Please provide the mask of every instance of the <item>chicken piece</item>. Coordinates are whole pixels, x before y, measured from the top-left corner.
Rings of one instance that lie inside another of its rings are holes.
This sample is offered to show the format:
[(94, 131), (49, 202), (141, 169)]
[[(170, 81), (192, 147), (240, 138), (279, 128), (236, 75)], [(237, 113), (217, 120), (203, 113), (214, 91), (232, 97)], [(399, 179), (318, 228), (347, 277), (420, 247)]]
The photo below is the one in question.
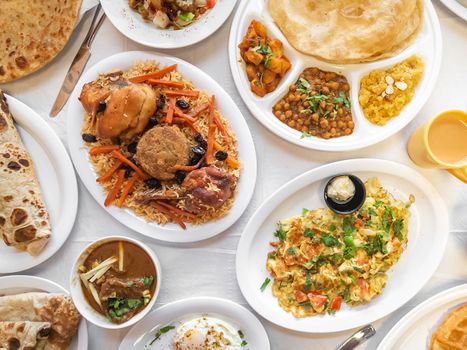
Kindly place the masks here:
[(150, 175), (155, 178), (161, 180), (170, 180), (174, 178), (176, 170), (175, 165), (186, 165), (189, 160), (190, 149), (188, 141), (186, 137), (177, 126), (156, 126), (144, 134), (140, 140), (137, 147), (136, 158), (141, 167)]
[(99, 86), (93, 82), (84, 85), (81, 92), (79, 99), (81, 103), (87, 114), (94, 118), (96, 112), (101, 101), (104, 101), (111, 94), (113, 90), (111, 86), (103, 87)]
[(209, 207), (214, 208), (218, 208), (224, 204), (232, 195), (235, 182), (235, 177), (213, 166), (209, 166), (201, 169), (195, 170), (188, 174), (182, 184), (188, 195), (185, 201), (186, 210), (194, 213), (198, 213)]
[(96, 123), (96, 136), (107, 139), (117, 137), (128, 140), (144, 130), (150, 118), (156, 111), (156, 94), (152, 88), (146, 85), (139, 85), (133, 84), (114, 91), (113, 91), (108, 100), (106, 108), (102, 115), (98, 115)]

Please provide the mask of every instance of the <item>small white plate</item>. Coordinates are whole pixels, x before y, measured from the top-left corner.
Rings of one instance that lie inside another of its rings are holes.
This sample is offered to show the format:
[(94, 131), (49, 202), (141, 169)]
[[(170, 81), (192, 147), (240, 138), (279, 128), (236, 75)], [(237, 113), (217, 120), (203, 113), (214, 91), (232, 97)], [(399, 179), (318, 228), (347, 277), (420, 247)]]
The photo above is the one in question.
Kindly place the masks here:
[(216, 5), (196, 21), (184, 28), (179, 30), (158, 29), (151, 21), (145, 21), (139, 13), (129, 7), (128, 0), (101, 0), (102, 6), (107, 16), (114, 26), (124, 35), (136, 42), (146, 46), (162, 49), (171, 49), (185, 47), (200, 42), (208, 37), (220, 28), (230, 15), (234, 8), (237, 0), (217, 0)]
[[(229, 40), (229, 61), (235, 84), (240, 95), (252, 114), (269, 130), (287, 141), (305, 148), (332, 152), (349, 151), (363, 148), (380, 142), (398, 132), (413, 120), (426, 102), (434, 88), (440, 69), (442, 53), (442, 42), (440, 24), (435, 10), (430, 0), (424, 0), (424, 22), (420, 32), (410, 46), (395, 56), (373, 62), (357, 64), (331, 64), (301, 53), (292, 47), (274, 22), (269, 13), (266, 0), (243, 0), (240, 4), (232, 24)], [(350, 86), (350, 98), (355, 129), (351, 135), (328, 139), (323, 139), (314, 136), (302, 138), (302, 133), (281, 122), (272, 112), (272, 108), (286, 93), (290, 85), (294, 83), (303, 70), (309, 67), (317, 67), (325, 71), (332, 71), (345, 76)], [(424, 73), (411, 102), (401, 111), (400, 115), (392, 119), (384, 126), (375, 125), (367, 120), (358, 101), (361, 80), (363, 76), (376, 69), (386, 69), (404, 60), (414, 54), (420, 55), (424, 62)], [(281, 81), (276, 90), (261, 98), (250, 91), (250, 85), (245, 70), (245, 64), (240, 55), (238, 45), (242, 40), (247, 30), (249, 23), (254, 19), (261, 21), (266, 27), (271, 38), (276, 38), (283, 42), (285, 52), (292, 64), (291, 69)]]
[(389, 350), (396, 349), (400, 350), (427, 349), (430, 341), (432, 333), (449, 313), (460, 306), (467, 303), (467, 283), (459, 286), (446, 290), (428, 299), (416, 307), (403, 317), (389, 332), (377, 348), (377, 350)]
[[(67, 290), (54, 282), (46, 279), (33, 276), (21, 275), (17, 275), (13, 276), (8, 276), (0, 277), (0, 295), (7, 295), (31, 292), (37, 292), (62, 293), (69, 294)], [(86, 322), (85, 318), (81, 318), (77, 334), (74, 338), (69, 350), (88, 350), (88, 336)]]
[(449, 9), (458, 16), (466, 21), (467, 21), (467, 0), (441, 0), (442, 3)]
[[(251, 218), (243, 232), (237, 249), (236, 262), (237, 277), (241, 291), (251, 306), (261, 315), (270, 321), (283, 327), (298, 331), (312, 333), (325, 333), (342, 331), (366, 325), (391, 313), (411, 299), (424, 285), (434, 273), (442, 258), (448, 237), (449, 225), (447, 209), (442, 199), (434, 187), (422, 176), (413, 169), (401, 164), (389, 161), (373, 159), (352, 159), (333, 163), (319, 167), (305, 173), (286, 184), (269, 197)], [(369, 304), (351, 308), (344, 305), (342, 309), (334, 315), (321, 315), (300, 319), (285, 311), (280, 307), (277, 300), (271, 293), (271, 283), (263, 293), (259, 289), (266, 277), (271, 277), (266, 268), (267, 253), (271, 250), (269, 242), (274, 239), (273, 233), (279, 220), (301, 213), (302, 208), (312, 209), (326, 206), (323, 196), (323, 192), (326, 181), (331, 177), (340, 173), (350, 173), (358, 176), (364, 181), (371, 177), (376, 176), (387, 190), (397, 198), (407, 201), (411, 193), (415, 196), (415, 202), (410, 208), (411, 215), (409, 227), (408, 245), (397, 264), (389, 271), (387, 284), (380, 296), (374, 298)]]
[(78, 200), (77, 182), (72, 164), (63, 144), (53, 130), (36, 112), (26, 105), (13, 97), (6, 95), (8, 104), (23, 142), (32, 159), (35, 171), (39, 181), (42, 193), (50, 218), (52, 232), (50, 240), (42, 252), (36, 257), (31, 256), (26, 252), (21, 252), (0, 242), (0, 273), (12, 273), (22, 271), (37, 266), (55, 254), (66, 241), (71, 231), (76, 217)]
[(162, 339), (162, 338), (151, 346), (145, 347), (153, 338), (156, 330), (161, 327), (171, 324), (176, 326), (176, 322), (183, 318), (185, 320), (203, 315), (208, 315), (222, 320), (228, 323), (242, 331), (245, 339), (248, 343), (245, 349), (258, 350), (270, 350), (270, 346), (267, 334), (264, 328), (257, 318), (247, 309), (231, 301), (223, 299), (210, 297), (201, 297), (199, 298), (188, 298), (165, 305), (157, 309), (130, 330), (125, 337), (120, 345), (119, 350), (141, 349), (154, 350), (165, 350), (172, 349), (171, 345)]
[[(231, 98), (220, 85), (209, 76), (198, 68), (180, 59), (156, 53), (133, 51), (118, 54), (105, 59), (95, 65), (82, 75), (70, 99), (67, 121), (67, 135), (70, 154), (77, 171), (82, 181), (98, 203), (112, 216), (126, 226), (149, 237), (168, 242), (193, 242), (209, 238), (227, 229), (240, 217), (246, 208), (252, 196), (256, 180), (257, 166), (255, 149), (248, 126), (240, 111)], [(159, 225), (153, 222), (149, 222), (133, 213), (130, 209), (121, 209), (114, 206), (104, 207), (105, 195), (103, 188), (96, 181), (96, 174), (88, 158), (88, 150), (81, 137), (80, 131), (83, 123), (84, 111), (78, 99), (82, 86), (86, 83), (96, 79), (99, 73), (109, 71), (116, 68), (123, 69), (129, 69), (137, 60), (154, 60), (160, 62), (163, 66), (176, 64), (186, 80), (191, 80), (197, 88), (216, 95), (217, 106), (229, 122), (233, 131), (237, 137), (237, 147), (239, 151), (239, 159), (242, 167), (239, 181), (237, 187), (236, 199), (228, 214), (222, 218), (200, 225), (187, 224), (187, 229), (183, 230), (176, 224)]]

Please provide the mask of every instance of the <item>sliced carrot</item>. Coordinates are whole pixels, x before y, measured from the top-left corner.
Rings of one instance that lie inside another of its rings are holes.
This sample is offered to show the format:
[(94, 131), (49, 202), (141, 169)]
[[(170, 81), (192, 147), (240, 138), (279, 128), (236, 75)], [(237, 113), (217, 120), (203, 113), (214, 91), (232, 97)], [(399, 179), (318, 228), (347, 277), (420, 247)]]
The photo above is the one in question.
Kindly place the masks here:
[(170, 204), (165, 202), (159, 201), (158, 204), (166, 208), (172, 212), (177, 215), (184, 216), (191, 219), (195, 219), (196, 217), (196, 215), (190, 212), (180, 209), (175, 206), (171, 205)]
[(214, 123), (214, 114), (215, 102), (215, 98), (214, 94), (211, 98), (209, 109), (208, 128), (207, 146), (206, 157), (206, 161), (209, 165), (213, 163), (213, 153), (214, 145), (215, 139), (214, 141), (216, 125)]
[(195, 133), (199, 133), (199, 130), (195, 127), (193, 123), (183, 118), (174, 118), (173, 121), (174, 124), (184, 124), (190, 127)]
[(182, 229), (186, 229), (186, 226), (184, 222), (176, 215), (166, 208), (160, 205), (159, 203), (155, 202), (151, 202), (150, 205), (156, 209), (169, 217), (172, 221), (176, 223), (182, 227)]
[(115, 150), (119, 150), (121, 146), (117, 145), (103, 145), (105, 146), (100, 146), (92, 147), (90, 150), (89, 154), (91, 155), (95, 155), (105, 153), (109, 153)]
[(216, 3), (216, 0), (207, 0), (207, 8), (210, 9), (214, 7)]
[(191, 110), (188, 114), (189, 116), (194, 118), (196, 117), (202, 112), (209, 108), (210, 104), (211, 103), (205, 103)]
[(195, 90), (181, 90), (177, 91), (169, 90), (165, 90), (164, 92), (167, 96), (172, 97), (184, 96), (189, 97), (198, 97), (199, 95), (199, 91)]
[(195, 119), (188, 115), (184, 113), (184, 112), (174, 105), (174, 114), (177, 116), (187, 120), (193, 123), (193, 122), (197, 121)]
[(176, 63), (175, 65), (168, 66), (156, 72), (154, 72), (142, 75), (129, 78), (128, 80), (133, 83), (142, 83), (150, 79), (159, 79), (166, 75), (166, 74), (171, 72), (175, 70), (177, 67)]
[(175, 88), (180, 89), (184, 88), (184, 84), (180, 82), (175, 82), (167, 80), (152, 79), (148, 79), (147, 82), (148, 84), (153, 85), (158, 85)]
[(175, 98), (171, 97), (169, 99), (169, 106), (167, 112), (167, 114), (165, 120), (168, 124), (171, 124), (173, 120), (175, 105)]
[(125, 157), (121, 152), (117, 151), (112, 151), (112, 156), (117, 159), (122, 161), (125, 164), (129, 166), (137, 173), (142, 177), (140, 178), (146, 179), (147, 177), (143, 171), (132, 162)]
[(107, 181), (111, 179), (114, 173), (119, 169), (122, 164), (122, 161), (118, 160), (117, 160), (113, 166), (105, 173), (101, 176), (96, 179), (96, 182), (102, 183)]
[(136, 182), (140, 177), (141, 176), (137, 173), (135, 173), (129, 180), (124, 187), (122, 193), (121, 197), (119, 199), (117, 206), (120, 208), (122, 208), (125, 201), (130, 192), (134, 186)]
[(222, 122), (220, 118), (217, 114), (214, 114), (214, 121), (217, 127), (220, 131), (224, 138), (227, 144), (231, 144), (232, 143), (232, 139), (228, 133), (225, 126)]
[(122, 169), (118, 171), (118, 178), (110, 192), (108, 194), (106, 198), (104, 203), (105, 207), (108, 207), (117, 197), (121, 187), (124, 181), (125, 172), (126, 171)]
[(176, 165), (173, 167), (177, 170), (189, 171), (193, 171), (199, 168), (201, 164), (205, 157), (204, 155), (197, 163), (197, 164), (191, 166), (187, 165)]
[[(232, 168), (236, 169), (240, 167), (240, 164), (237, 159), (233, 158), (232, 156), (228, 155), (226, 161)], [(214, 144), (214, 148), (218, 151), (222, 151), (224, 150), (222, 146), (219, 143), (215, 142)]]

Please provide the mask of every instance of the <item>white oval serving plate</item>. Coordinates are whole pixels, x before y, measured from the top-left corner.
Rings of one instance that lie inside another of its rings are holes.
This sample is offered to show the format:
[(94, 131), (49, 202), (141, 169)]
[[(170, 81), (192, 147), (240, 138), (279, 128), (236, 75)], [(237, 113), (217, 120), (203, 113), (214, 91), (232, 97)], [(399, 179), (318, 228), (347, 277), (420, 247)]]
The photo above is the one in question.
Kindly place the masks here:
[(431, 297), (416, 307), (404, 316), (388, 333), (378, 347), (377, 350), (389, 350), (396, 349), (400, 350), (427, 349), (433, 332), (450, 312), (462, 305), (467, 303), (467, 283), (444, 291)]
[[(7, 295), (30, 292), (37, 292), (62, 293), (69, 294), (67, 290), (54, 282), (46, 279), (33, 276), (21, 275), (16, 275), (12, 276), (8, 276), (0, 277), (0, 295)], [(78, 330), (77, 336), (75, 336), (69, 350), (88, 350), (88, 337), (86, 320), (82, 317), (80, 323)]]
[[(426, 179), (414, 170), (404, 165), (390, 161), (371, 159), (352, 159), (333, 163), (313, 169), (296, 178), (283, 186), (267, 199), (251, 218), (243, 232), (237, 249), (236, 262), (237, 277), (241, 291), (250, 305), (262, 316), (280, 326), (301, 332), (316, 333), (338, 332), (366, 325), (393, 312), (413, 297), (431, 277), (442, 259), (449, 232), (448, 214), (445, 204), (436, 190)], [(331, 177), (340, 173), (350, 173), (358, 176), (364, 181), (373, 176), (378, 177), (384, 187), (397, 198), (407, 201), (411, 193), (417, 198), (411, 209), (408, 244), (399, 261), (388, 273), (388, 282), (381, 295), (373, 299), (369, 304), (351, 308), (344, 305), (342, 309), (334, 315), (317, 316), (298, 319), (281, 308), (272, 293), (270, 285), (262, 293), (260, 287), (266, 277), (271, 277), (266, 268), (266, 256), (271, 249), (269, 242), (275, 240), (273, 233), (279, 220), (301, 213), (302, 208), (314, 209), (326, 206), (323, 197), (323, 192), (326, 181)]]
[[(240, 95), (251, 112), (260, 122), (272, 132), (290, 142), (305, 148), (326, 151), (347, 151), (359, 149), (378, 143), (398, 132), (408, 124), (417, 114), (426, 102), (434, 88), (440, 69), (442, 49), (441, 31), (439, 21), (431, 1), (425, 0), (424, 4), (424, 23), (421, 31), (413, 43), (404, 51), (393, 57), (369, 63), (355, 64), (331, 64), (303, 54), (294, 49), (287, 41), (270, 16), (267, 7), (267, 0), (261, 0), (255, 1), (243, 0), (238, 9), (232, 25), (229, 41), (229, 61), (234, 80)], [(347, 78), (350, 86), (350, 98), (355, 129), (351, 135), (326, 140), (313, 136), (303, 138), (301, 132), (289, 127), (272, 114), (272, 108), (288, 90), (289, 86), (295, 82), (302, 71), (309, 67), (317, 67), (326, 71), (333, 71), (343, 75)], [(359, 87), (361, 78), (372, 70), (380, 68), (387, 68), (404, 60), (413, 54), (419, 54), (425, 62), (424, 74), (416, 90), (416, 94), (412, 100), (402, 111), (400, 115), (392, 119), (385, 126), (378, 126), (373, 124), (366, 119), (360, 106), (358, 100)], [(292, 64), (292, 68), (282, 80), (276, 90), (262, 98), (251, 92), (245, 70), (245, 65), (241, 57), (237, 45), (241, 42), (252, 19), (258, 19), (267, 27), (270, 37), (280, 39), (284, 45), (285, 52)]]
[[(240, 111), (231, 98), (218, 83), (198, 68), (180, 59), (156, 53), (134, 51), (118, 54), (105, 59), (95, 65), (82, 75), (70, 99), (70, 104), (68, 109), (67, 134), (70, 154), (76, 169), (82, 181), (98, 203), (110, 214), (124, 225), (149, 237), (168, 242), (193, 242), (209, 238), (227, 229), (239, 218), (246, 208), (252, 196), (256, 180), (257, 163), (255, 149), (249, 129)], [(136, 216), (130, 209), (120, 209), (115, 206), (104, 207), (105, 194), (101, 186), (96, 183), (96, 175), (92, 165), (88, 159), (88, 150), (83, 141), (80, 132), (83, 120), (84, 110), (78, 100), (81, 89), (84, 83), (94, 80), (100, 72), (105, 72), (115, 68), (124, 69), (129, 69), (136, 60), (155, 60), (164, 65), (178, 64), (178, 69), (183, 75), (185, 79), (190, 80), (200, 89), (216, 95), (217, 107), (229, 121), (233, 131), (236, 135), (240, 161), (242, 166), (240, 178), (237, 187), (236, 199), (228, 214), (220, 219), (201, 225), (187, 224), (187, 229), (183, 230), (176, 224), (159, 225), (155, 223), (149, 223), (144, 218)]]
[(218, 30), (227, 19), (235, 7), (237, 0), (217, 0), (215, 6), (206, 13), (198, 20), (186, 27), (179, 30), (158, 29), (151, 21), (145, 21), (139, 13), (129, 7), (128, 0), (101, 0), (102, 6), (107, 16), (112, 23), (123, 35), (136, 42), (146, 46), (162, 49), (171, 49), (185, 47), (199, 42), (205, 39)]
[(257, 318), (247, 309), (231, 301), (224, 299), (209, 297), (198, 297), (185, 299), (167, 304), (157, 309), (130, 330), (125, 337), (120, 345), (119, 350), (141, 349), (154, 350), (159, 350), (172, 349), (172, 345), (170, 341), (172, 334), (175, 330), (162, 336), (161, 339), (149, 346), (149, 344), (154, 337), (154, 333), (160, 328), (170, 324), (176, 327), (180, 324), (180, 321), (186, 321), (192, 318), (208, 315), (222, 320), (241, 330), (247, 343), (246, 349), (257, 350), (269, 350), (270, 346), (267, 334), (264, 328)]
[(39, 255), (34, 257), (25, 252), (19, 251), (0, 242), (0, 273), (12, 273), (22, 271), (36, 266), (54, 255), (66, 241), (72, 229), (77, 214), (78, 194), (76, 178), (72, 164), (63, 144), (49, 125), (36, 112), (26, 105), (13, 97), (6, 95), (8, 104), (23, 142), (32, 159), (35, 171), (39, 181), (42, 193), (50, 218), (52, 232), (50, 240), (44, 249)]

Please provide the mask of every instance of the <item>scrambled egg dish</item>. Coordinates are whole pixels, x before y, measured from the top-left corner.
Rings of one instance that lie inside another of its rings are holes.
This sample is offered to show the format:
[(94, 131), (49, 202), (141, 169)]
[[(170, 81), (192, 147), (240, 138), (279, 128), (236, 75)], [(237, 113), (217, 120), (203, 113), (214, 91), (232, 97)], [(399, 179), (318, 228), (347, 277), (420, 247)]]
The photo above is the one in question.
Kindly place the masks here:
[(311, 210), (304, 209), (301, 215), (282, 220), (278, 224), (278, 229), (274, 234), (279, 240), (270, 243), (275, 249), (268, 254), (267, 268), (273, 277), (272, 291), (282, 308), (291, 313), (296, 317), (305, 317), (327, 312), (334, 313), (340, 309), (342, 302), (352, 306), (368, 302), (383, 291), (387, 278), (386, 272), (398, 261), (407, 243), (407, 229), (410, 215), (409, 208), (414, 199), (412, 195), (408, 203), (396, 200), (383, 188), (377, 178), (371, 178), (365, 184), (367, 195), (364, 205), (356, 212), (350, 215), (339, 215), (326, 208)]

